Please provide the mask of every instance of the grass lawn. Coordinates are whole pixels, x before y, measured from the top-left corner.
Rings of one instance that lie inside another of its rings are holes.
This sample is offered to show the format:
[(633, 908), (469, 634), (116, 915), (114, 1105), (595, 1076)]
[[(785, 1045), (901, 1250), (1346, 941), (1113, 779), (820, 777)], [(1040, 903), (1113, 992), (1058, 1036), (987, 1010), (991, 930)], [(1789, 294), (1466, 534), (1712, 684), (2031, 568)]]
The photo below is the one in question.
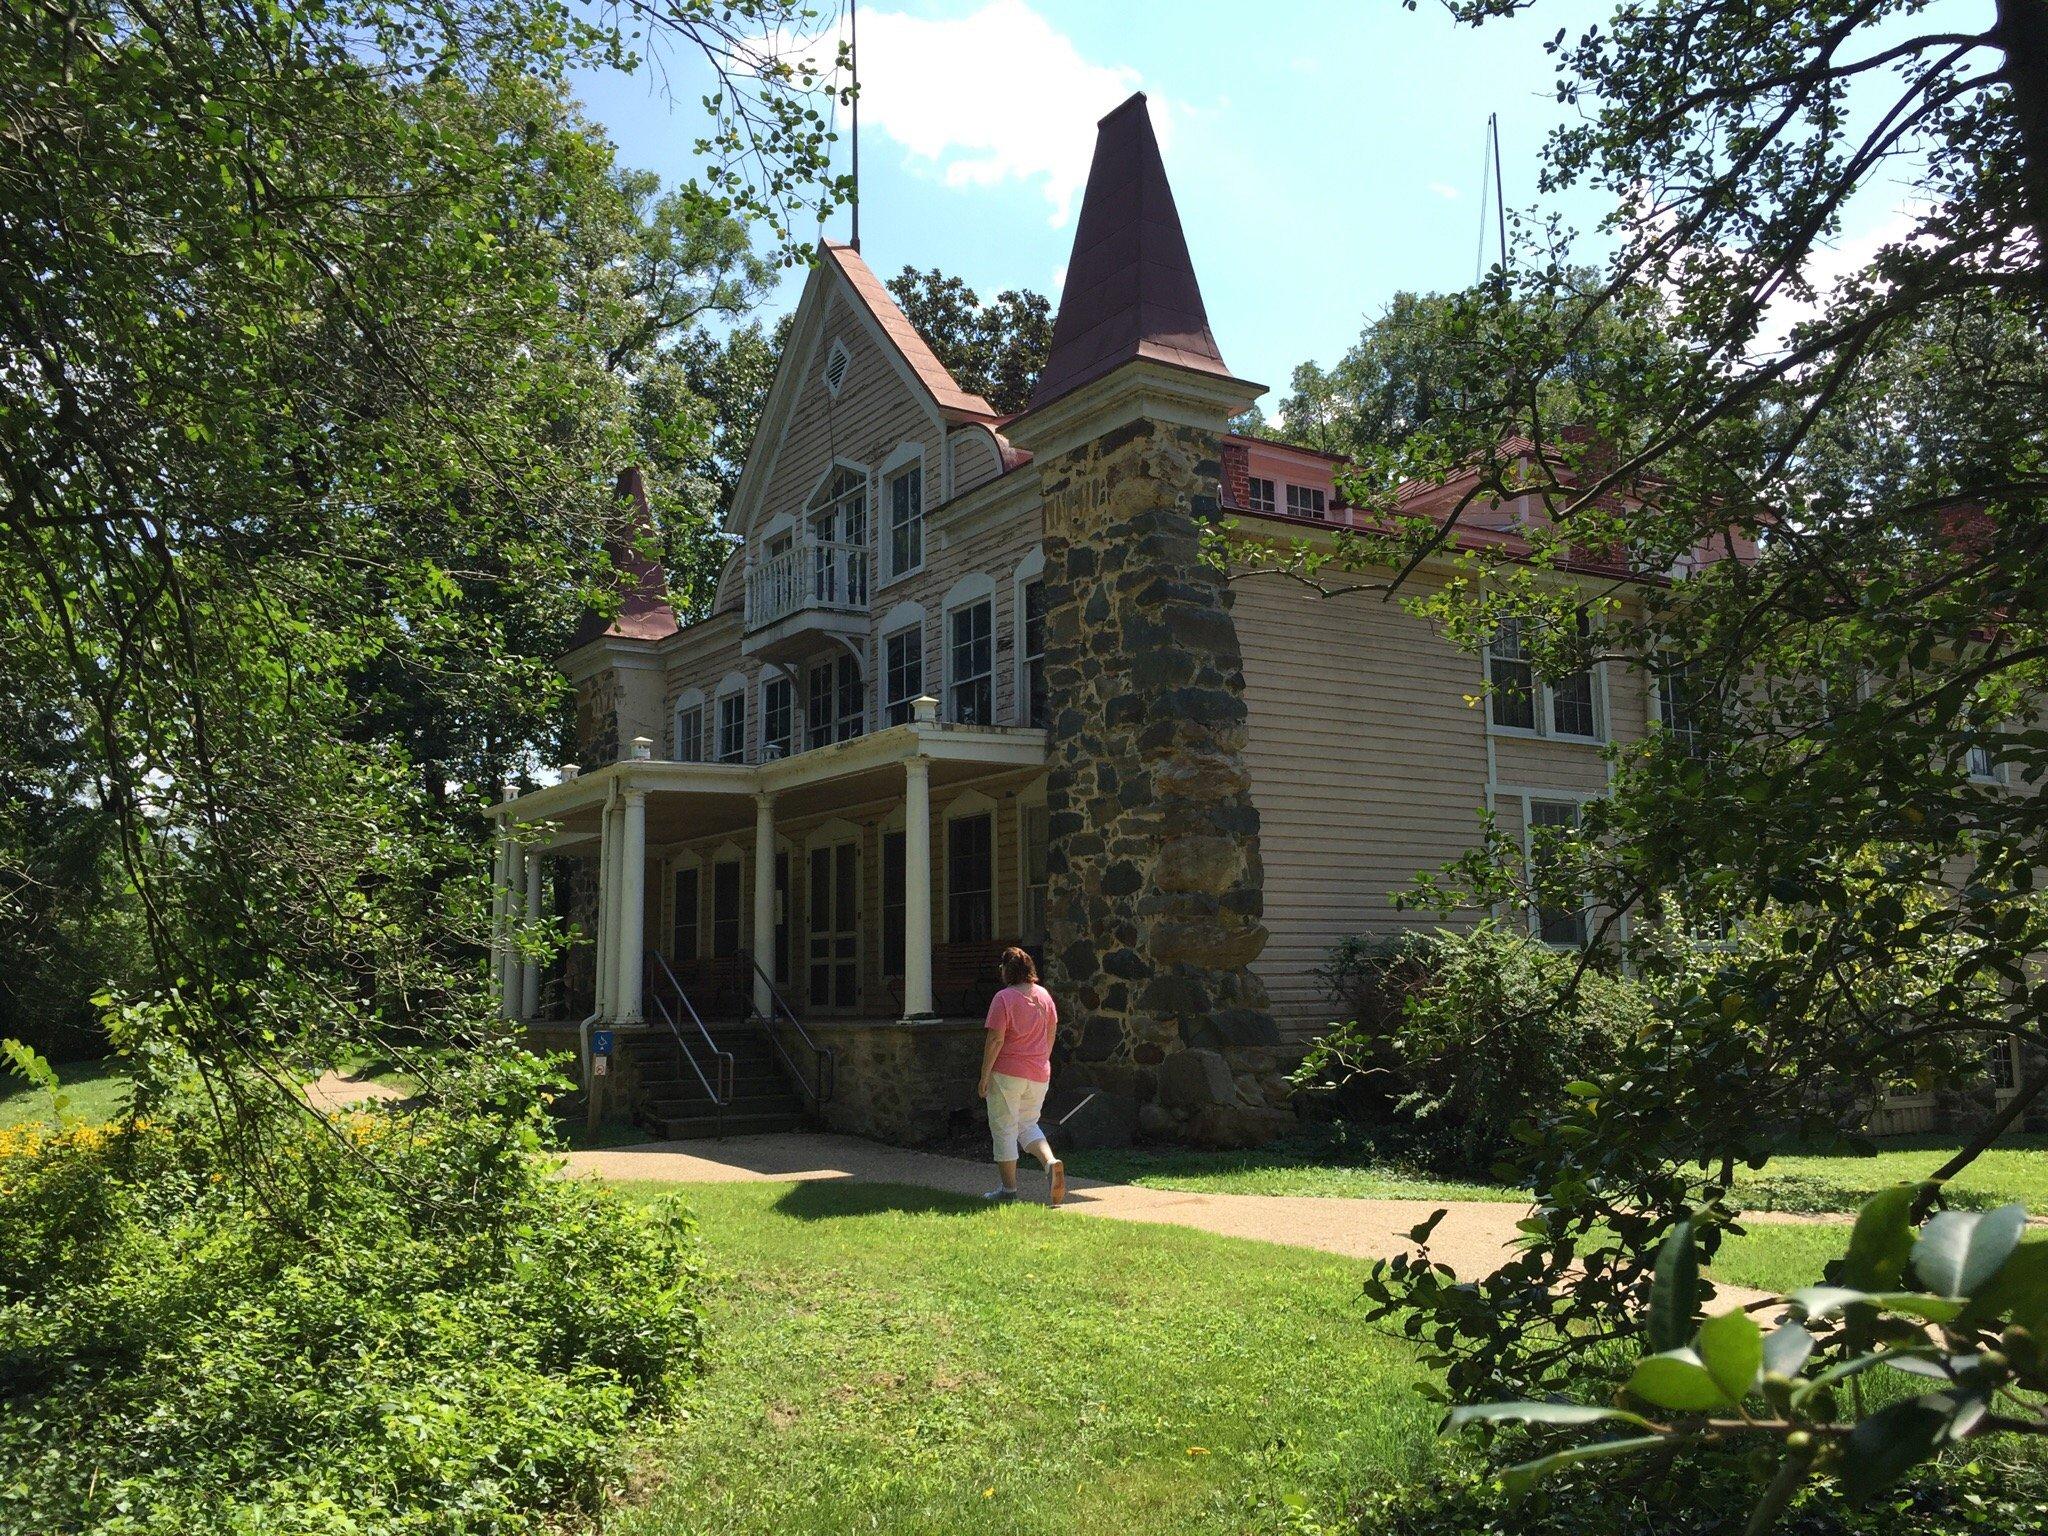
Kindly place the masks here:
[[(1156, 1533), (1313, 1530), (1284, 1500), (1292, 1494), (1313, 1518), (1334, 1522), (1352, 1496), (1459, 1453), (1433, 1436), (1437, 1412), (1409, 1389), (1419, 1374), (1403, 1346), (1362, 1323), (1357, 1262), (1166, 1227), (1139, 1227), (1026, 1205), (1001, 1210), (927, 1191), (880, 1185), (819, 1182), (693, 1186), (682, 1194), (699, 1215), (710, 1282), (709, 1368), (688, 1421), (645, 1449), (653, 1493), (606, 1524), (609, 1536), (755, 1532)], [(678, 1193), (674, 1186), (625, 1185), (638, 1197)]]
[[(126, 1098), (129, 1080), (118, 1059), (110, 1057), (97, 1062), (55, 1063), (60, 1094), (67, 1098), (66, 1112), (88, 1121), (99, 1122), (116, 1118)], [(51, 1095), (7, 1070), (0, 1072), (0, 1130), (32, 1122), (54, 1125), (56, 1117)]]
[[(1072, 1153), (1068, 1164), (1078, 1174), (1155, 1187), (1203, 1192), (1445, 1200), (1519, 1199), (1523, 1192), (1485, 1182), (1449, 1178), (1373, 1156), (1368, 1149), (1306, 1140), (1248, 1152), (1217, 1153), (1172, 1149), (1139, 1149)], [(1930, 1174), (1956, 1149), (1956, 1141), (1937, 1138), (1900, 1138), (1884, 1142), (1872, 1156), (1787, 1154), (1772, 1159), (1764, 1169), (1738, 1175), (1737, 1194), (1751, 1209), (1847, 1213), (1879, 1189)], [(2020, 1200), (2035, 1214), (2048, 1216), (2048, 1136), (2018, 1136), (1986, 1153), (1950, 1184), (1951, 1203), (1982, 1208)]]

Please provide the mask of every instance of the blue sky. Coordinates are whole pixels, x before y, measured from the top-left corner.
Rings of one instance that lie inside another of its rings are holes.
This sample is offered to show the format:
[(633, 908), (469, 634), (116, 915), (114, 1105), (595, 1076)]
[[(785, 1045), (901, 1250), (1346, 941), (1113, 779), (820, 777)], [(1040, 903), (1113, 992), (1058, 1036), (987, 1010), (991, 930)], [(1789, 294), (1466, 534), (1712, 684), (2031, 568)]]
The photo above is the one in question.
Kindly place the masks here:
[[(863, 255), (885, 277), (907, 263), (954, 272), (985, 296), (1019, 285), (1057, 296), (1097, 118), (1137, 88), (1147, 92), (1216, 337), (1234, 372), (1270, 386), (1269, 410), (1300, 360), (1332, 361), (1397, 290), (1458, 288), (1473, 281), (1482, 221), (1481, 173), (1488, 113), (1499, 113), (1508, 205), (1535, 203), (1538, 149), (1560, 117), (1545, 43), (1562, 25), (1575, 33), (1613, 9), (1605, 0), (1547, 0), (1526, 17), (1460, 29), (1430, 0), (1411, 11), (1386, 0), (875, 0), (861, 5)], [(587, 107), (618, 143), (623, 161), (681, 181), (693, 171), (703, 81), (681, 60), (665, 92), (650, 75), (585, 77), (578, 85)], [(1897, 216), (1897, 192), (1874, 187), (1844, 231), (1843, 259), (1867, 249)], [(1589, 230), (1605, 209), (1584, 194), (1544, 205)], [(788, 278), (768, 315), (792, 305), (801, 282)], [(845, 238), (844, 211), (826, 232)]]

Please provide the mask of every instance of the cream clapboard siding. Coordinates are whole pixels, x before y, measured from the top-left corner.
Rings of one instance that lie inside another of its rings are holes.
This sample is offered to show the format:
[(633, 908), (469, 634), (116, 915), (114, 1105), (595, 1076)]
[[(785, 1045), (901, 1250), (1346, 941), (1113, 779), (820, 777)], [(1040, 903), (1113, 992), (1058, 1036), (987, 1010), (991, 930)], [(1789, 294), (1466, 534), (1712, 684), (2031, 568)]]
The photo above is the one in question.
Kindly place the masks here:
[(1255, 969), (1268, 991), (1285, 1038), (1308, 1040), (1330, 1021), (1329, 1003), (1314, 973), (1345, 936), (1392, 932), (1417, 920), (1391, 909), (1389, 896), (1475, 840), (1486, 784), (1485, 732), (1480, 711), (1464, 701), (1478, 691), (1477, 663), (1398, 606), (1373, 597), (1328, 599), (1283, 578), (1248, 577), (1236, 583), (1233, 613), (1244, 657), (1249, 725), (1245, 756), (1260, 817), (1268, 944)]
[[(1260, 820), (1268, 946), (1254, 968), (1267, 986), (1284, 1036), (1305, 1042), (1330, 1022), (1331, 1004), (1315, 974), (1341, 939), (1442, 922), (1432, 913), (1394, 911), (1391, 896), (1478, 842), (1480, 810), (1489, 802), (1488, 743), (1493, 747), (1493, 807), (1500, 832), (1519, 843), (1524, 835), (1523, 796), (1569, 800), (1601, 794), (1610, 771), (1597, 745), (1489, 732), (1483, 700), (1481, 663), (1399, 606), (1371, 596), (1330, 600), (1277, 577), (1249, 577), (1236, 583), (1234, 615), (1244, 656), (1249, 724), (1246, 758)], [(1602, 666), (1605, 729), (1617, 740), (1639, 739), (1649, 716), (1644, 678), (1630, 668)]]
[[(935, 503), (941, 481), (942, 424), (927, 400), (913, 391), (898, 360), (876, 341), (866, 319), (854, 312), (836, 288), (829, 297), (817, 351), (803, 362), (798, 397), (773, 458), (751, 537), (778, 513), (801, 514), (835, 459), (865, 466), (872, 477), (886, 457), (904, 442), (924, 445), (927, 507)], [(847, 374), (836, 396), (825, 387), (822, 375), (834, 342), (843, 342), (851, 358)], [(879, 521), (879, 487), (870, 482), (870, 539)]]
[(952, 495), (956, 498), (997, 477), (1001, 472), (1001, 463), (992, 434), (983, 427), (970, 425), (954, 429), (951, 437), (952, 467)]

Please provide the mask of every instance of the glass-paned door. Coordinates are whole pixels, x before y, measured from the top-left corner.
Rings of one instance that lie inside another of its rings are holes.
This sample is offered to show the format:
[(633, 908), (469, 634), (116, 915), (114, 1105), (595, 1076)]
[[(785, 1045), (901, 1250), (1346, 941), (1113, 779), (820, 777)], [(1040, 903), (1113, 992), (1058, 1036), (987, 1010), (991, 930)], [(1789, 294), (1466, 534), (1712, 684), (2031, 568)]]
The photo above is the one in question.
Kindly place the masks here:
[(711, 930), (711, 953), (714, 958), (730, 958), (742, 953), (741, 866), (737, 859), (718, 862), (713, 866)]
[(808, 997), (812, 1008), (839, 1012), (856, 1010), (859, 1000), (858, 844), (849, 841), (812, 849), (809, 854), (806, 941)]

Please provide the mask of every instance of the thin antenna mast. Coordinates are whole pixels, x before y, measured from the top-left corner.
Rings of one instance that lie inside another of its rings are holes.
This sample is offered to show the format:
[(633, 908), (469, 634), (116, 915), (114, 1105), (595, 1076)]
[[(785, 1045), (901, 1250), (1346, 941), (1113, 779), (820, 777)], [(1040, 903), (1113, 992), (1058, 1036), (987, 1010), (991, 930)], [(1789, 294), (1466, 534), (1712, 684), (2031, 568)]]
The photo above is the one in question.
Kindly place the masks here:
[(1489, 190), (1487, 173), (1489, 160), (1492, 150), (1492, 141), (1490, 137), (1483, 137), (1481, 176), (1481, 206), (1479, 212), (1477, 242), (1475, 252), (1474, 287), (1478, 285), (1484, 275), (1484, 247), (1487, 221)]
[(1509, 266), (1509, 259), (1506, 236), (1504, 194), (1502, 190), (1502, 176), (1498, 121), (1497, 113), (1492, 113), (1489, 119), (1491, 133), (1495, 199), (1498, 224), (1500, 257), (1504, 271)]
[(859, 90), (857, 24), (857, 0), (848, 0), (849, 32), (849, 58), (853, 81), (853, 97), (851, 115), (851, 174), (852, 178), (851, 247), (857, 254), (860, 249), (859, 128)]

